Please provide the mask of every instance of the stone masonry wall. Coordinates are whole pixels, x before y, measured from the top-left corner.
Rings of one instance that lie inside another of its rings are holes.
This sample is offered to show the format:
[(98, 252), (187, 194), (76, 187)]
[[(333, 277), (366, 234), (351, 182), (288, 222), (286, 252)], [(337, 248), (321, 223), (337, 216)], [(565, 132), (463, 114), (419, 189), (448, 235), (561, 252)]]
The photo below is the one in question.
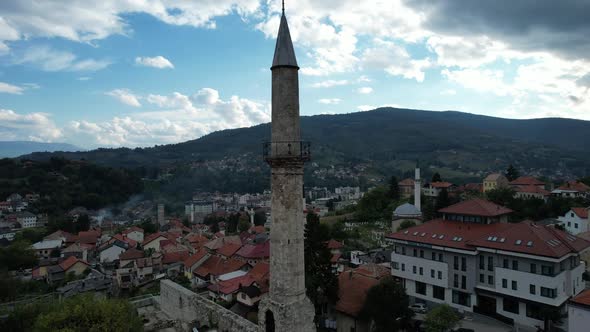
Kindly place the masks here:
[(194, 326), (197, 322), (202, 326), (206, 325), (210, 327), (217, 326), (220, 332), (261, 332), (259, 326), (208, 299), (189, 290), (169, 280), (162, 280), (160, 287), (160, 309), (172, 318), (181, 321), (188, 327)]

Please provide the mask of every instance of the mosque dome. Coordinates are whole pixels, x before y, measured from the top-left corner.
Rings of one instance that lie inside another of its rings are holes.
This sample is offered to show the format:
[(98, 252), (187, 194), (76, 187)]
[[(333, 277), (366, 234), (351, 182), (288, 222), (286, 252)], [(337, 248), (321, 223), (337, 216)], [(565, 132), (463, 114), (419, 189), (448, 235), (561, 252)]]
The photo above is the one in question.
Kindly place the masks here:
[(401, 205), (395, 209), (394, 214), (395, 217), (419, 217), (421, 216), (421, 212), (413, 205), (409, 203), (404, 203), (406, 204)]

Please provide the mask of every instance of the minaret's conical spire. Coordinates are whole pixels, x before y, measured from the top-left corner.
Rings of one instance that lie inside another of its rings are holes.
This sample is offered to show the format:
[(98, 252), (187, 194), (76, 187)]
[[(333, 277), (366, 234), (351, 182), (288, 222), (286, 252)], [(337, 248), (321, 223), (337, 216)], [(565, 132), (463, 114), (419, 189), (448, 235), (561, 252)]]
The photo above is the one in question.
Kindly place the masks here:
[(272, 69), (276, 67), (286, 66), (299, 68), (297, 62), (294, 50), (284, 9), (284, 3), (283, 1), (282, 13), (278, 35), (275, 50), (272, 67), (270, 68)]

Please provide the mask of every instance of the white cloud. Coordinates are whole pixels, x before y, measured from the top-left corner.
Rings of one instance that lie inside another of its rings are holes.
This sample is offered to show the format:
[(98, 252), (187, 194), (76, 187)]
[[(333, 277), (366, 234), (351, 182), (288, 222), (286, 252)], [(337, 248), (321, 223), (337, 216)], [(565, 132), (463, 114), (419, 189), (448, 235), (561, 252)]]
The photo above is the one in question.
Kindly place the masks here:
[(0, 109), (0, 133), (0, 140), (26, 140), (50, 142), (62, 137), (63, 135), (62, 131), (57, 127), (48, 114), (42, 113), (19, 114), (12, 110)]
[(338, 86), (342, 86), (350, 84), (351, 83), (347, 80), (325, 80), (327, 81), (323, 81), (312, 84), (311, 87), (316, 88), (328, 88)]
[(157, 144), (175, 143), (197, 138), (213, 131), (239, 127), (246, 127), (270, 121), (270, 110), (268, 104), (232, 96), (228, 100), (221, 99), (218, 90), (204, 87), (191, 96), (177, 92), (167, 95), (150, 94), (145, 99), (157, 109), (126, 116), (117, 117), (105, 122), (72, 121), (68, 126), (68, 133), (78, 141), (92, 142), (88, 145), (111, 146), (146, 146)]
[(78, 77), (77, 80), (82, 81), (86, 81), (91, 80), (91, 77), (83, 76), (85, 77)]
[(140, 107), (142, 106), (140, 102), (139, 101), (140, 97), (137, 96), (127, 89), (114, 89), (114, 90), (104, 93), (107, 95), (117, 99), (118, 100), (122, 103), (133, 107)]
[(0, 82), (0, 93), (16, 94), (20, 95), (23, 93), (24, 89), (24, 88), (7, 83), (3, 82)]
[(39, 68), (44, 71), (54, 72), (55, 71), (95, 71), (103, 69), (110, 65), (110, 61), (104, 59), (100, 60), (90, 59), (78, 59), (77, 56), (69, 52), (56, 50), (48, 46), (34, 46), (25, 50), (24, 54), (14, 59), (14, 63), (19, 64), (30, 64)]
[(319, 98), (318, 103), (328, 105), (336, 105), (340, 103), (341, 101), (341, 99), (335, 98), (323, 98), (325, 99), (320, 99)]
[(379, 106), (369, 105), (361, 105), (357, 106), (357, 109), (360, 111), (367, 111), (374, 110), (380, 108), (388, 107), (397, 108), (402, 108), (400, 105), (396, 104), (384, 104)]
[(169, 60), (162, 56), (158, 56), (154, 57), (136, 57), (135, 62), (136, 64), (144, 66), (152, 67), (160, 69), (170, 68), (174, 68), (174, 66)]
[(440, 92), (441, 95), (449, 96), (453, 96), (457, 94), (456, 90), (452, 89), (447, 89)]
[(418, 60), (412, 59), (406, 49), (392, 42), (379, 39), (373, 40), (373, 47), (365, 50), (363, 54), (363, 63), (368, 68), (381, 69), (393, 76), (401, 76), (407, 79), (414, 79), (419, 82), (423, 82), (425, 75), (424, 70), (431, 66), (429, 58)]
[(373, 92), (373, 88), (369, 87), (361, 87), (357, 89), (357, 92), (360, 94), (371, 94)]

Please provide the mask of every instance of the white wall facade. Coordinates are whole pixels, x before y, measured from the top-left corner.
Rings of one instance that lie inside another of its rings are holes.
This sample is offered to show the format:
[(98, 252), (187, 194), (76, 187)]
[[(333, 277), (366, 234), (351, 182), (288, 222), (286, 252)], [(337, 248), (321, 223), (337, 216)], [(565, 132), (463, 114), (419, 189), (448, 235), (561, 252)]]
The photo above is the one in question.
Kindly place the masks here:
[(590, 308), (579, 306), (575, 304), (570, 303), (568, 306), (568, 332), (587, 332), (590, 326)]
[(564, 215), (566, 216), (561, 216), (557, 218), (561, 223), (565, 230), (574, 235), (584, 232), (589, 231), (589, 223), (588, 219), (583, 219), (581, 218), (571, 210)]

